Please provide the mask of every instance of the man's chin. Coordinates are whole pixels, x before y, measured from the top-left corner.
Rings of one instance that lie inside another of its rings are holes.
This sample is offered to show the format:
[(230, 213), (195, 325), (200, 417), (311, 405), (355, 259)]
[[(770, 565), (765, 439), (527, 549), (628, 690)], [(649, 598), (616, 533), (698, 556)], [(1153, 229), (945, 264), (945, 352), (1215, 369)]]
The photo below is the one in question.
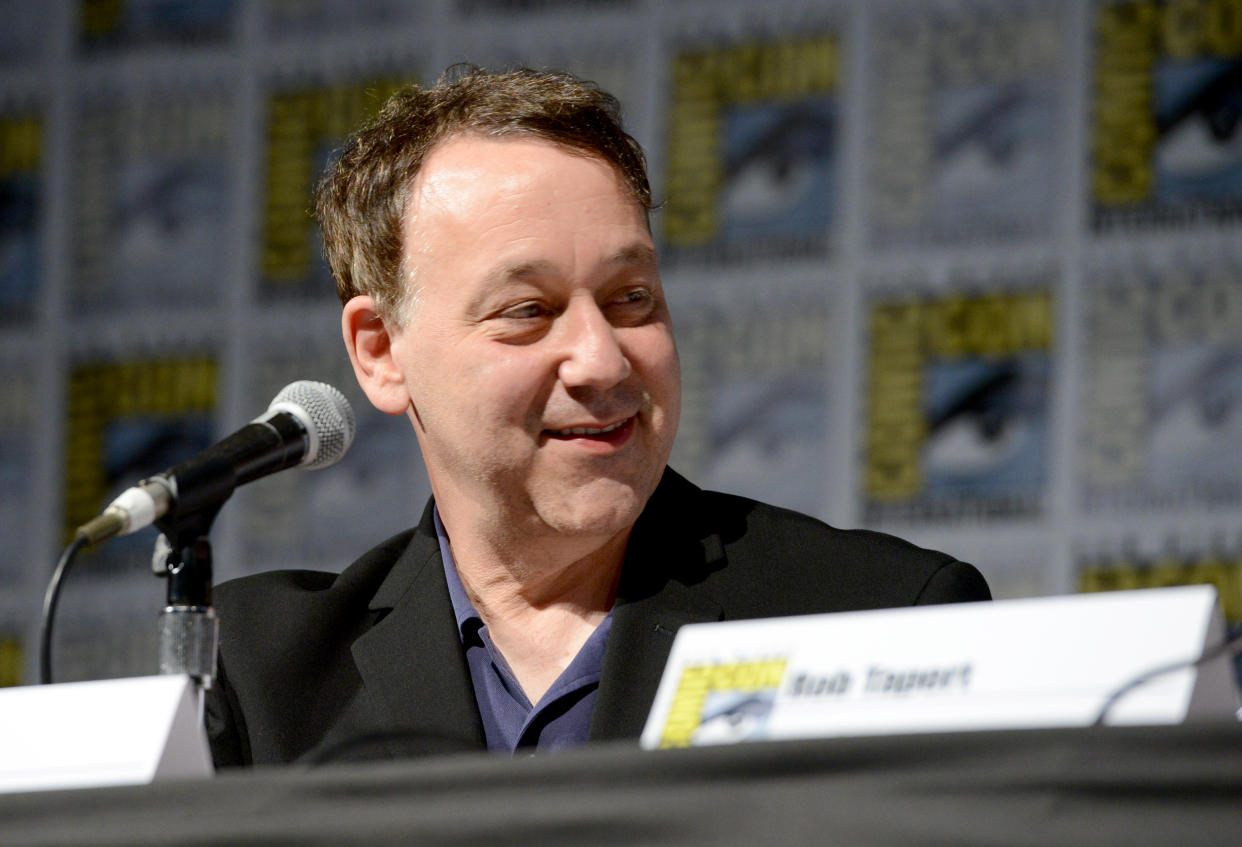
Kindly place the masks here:
[(572, 488), (553, 498), (546, 498), (537, 508), (544, 523), (553, 530), (564, 535), (611, 537), (634, 526), (654, 488), (654, 483), (643, 482), (638, 484), (607, 478), (600, 478)]

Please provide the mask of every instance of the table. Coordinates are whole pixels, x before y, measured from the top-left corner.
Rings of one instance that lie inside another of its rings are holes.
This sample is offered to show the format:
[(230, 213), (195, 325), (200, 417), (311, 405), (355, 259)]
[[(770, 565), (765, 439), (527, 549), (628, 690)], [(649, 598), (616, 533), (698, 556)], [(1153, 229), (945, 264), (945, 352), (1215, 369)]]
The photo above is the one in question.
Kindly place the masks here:
[(775, 742), (650, 752), (626, 745), (599, 745), (555, 756), (509, 759), (487, 754), (315, 767), (294, 766), (227, 772), (211, 779), (138, 786), (0, 796), (0, 845), (367, 845), (727, 845), (808, 844), (879, 845), (1242, 845), (1242, 726), (1232, 723), (1194, 726), (1009, 731)]

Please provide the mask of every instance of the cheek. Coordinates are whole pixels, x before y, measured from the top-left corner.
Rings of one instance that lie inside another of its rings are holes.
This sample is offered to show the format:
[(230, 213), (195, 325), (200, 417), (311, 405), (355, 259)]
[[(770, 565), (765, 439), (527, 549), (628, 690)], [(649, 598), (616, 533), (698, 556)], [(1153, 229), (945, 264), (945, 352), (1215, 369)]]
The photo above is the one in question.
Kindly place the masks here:
[(506, 367), (504, 358), (475, 339), (453, 335), (433, 327), (419, 327), (403, 353), (402, 369), (418, 398), (445, 406), (476, 406), (481, 404), (504, 383), (503, 373)]
[(420, 417), (428, 427), (442, 429), (447, 426), (460, 430), (470, 420), (478, 421), (483, 413), (482, 404), (488, 393), (480, 386), (481, 366), (459, 345), (440, 343), (430, 333), (421, 339), (422, 343), (411, 345), (403, 365), (413, 404)]
[(506, 348), (464, 365), (458, 388), (472, 395), (466, 403), (480, 410), (485, 410), (493, 423), (515, 424), (526, 426), (533, 420), (538, 421), (550, 391), (551, 381), (548, 377), (551, 367), (532, 348)]
[(648, 384), (646, 388), (666, 403), (676, 406), (680, 398), (680, 362), (673, 337), (667, 328), (658, 326), (642, 327), (642, 334), (635, 336), (630, 347), (631, 363), (642, 372)]

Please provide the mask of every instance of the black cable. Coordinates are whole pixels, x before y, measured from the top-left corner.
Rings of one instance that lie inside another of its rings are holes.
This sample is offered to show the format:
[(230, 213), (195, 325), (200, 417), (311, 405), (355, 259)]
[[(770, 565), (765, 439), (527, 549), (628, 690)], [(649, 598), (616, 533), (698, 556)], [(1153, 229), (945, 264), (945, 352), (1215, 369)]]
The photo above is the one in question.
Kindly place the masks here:
[(1187, 668), (1196, 668), (1217, 658), (1224, 654), (1236, 654), (1242, 647), (1242, 630), (1234, 635), (1207, 649), (1198, 657), (1194, 659), (1177, 661), (1143, 672), (1113, 691), (1105, 701), (1098, 713), (1093, 726), (1103, 726), (1109, 714), (1118, 701), (1135, 689), (1158, 677)]
[(91, 540), (85, 535), (78, 533), (62, 553), (46, 590), (43, 606), (40, 633), (40, 684), (48, 684), (52, 683), (51, 660), (53, 621), (61, 587), (64, 577), (76, 556)]

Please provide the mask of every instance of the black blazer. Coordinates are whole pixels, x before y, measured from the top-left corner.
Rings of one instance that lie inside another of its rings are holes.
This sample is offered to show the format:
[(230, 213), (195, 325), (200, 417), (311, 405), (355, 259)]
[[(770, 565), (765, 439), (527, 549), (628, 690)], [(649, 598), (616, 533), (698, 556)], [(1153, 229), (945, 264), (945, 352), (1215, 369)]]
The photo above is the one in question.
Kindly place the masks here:
[[(370, 550), (341, 574), (276, 570), (219, 585), (214, 599), (221, 626), (218, 680), (207, 696), (207, 728), (217, 766), (289, 762), (304, 757), (372, 758), (485, 748), (484, 734), (449, 598), (429, 503), (420, 524)], [(808, 516), (735, 496), (701, 490), (669, 469), (640, 517), (627, 549), (590, 732), (592, 741), (639, 738), (678, 627), (690, 623), (989, 599), (988, 586), (974, 567), (878, 532), (838, 530)]]

